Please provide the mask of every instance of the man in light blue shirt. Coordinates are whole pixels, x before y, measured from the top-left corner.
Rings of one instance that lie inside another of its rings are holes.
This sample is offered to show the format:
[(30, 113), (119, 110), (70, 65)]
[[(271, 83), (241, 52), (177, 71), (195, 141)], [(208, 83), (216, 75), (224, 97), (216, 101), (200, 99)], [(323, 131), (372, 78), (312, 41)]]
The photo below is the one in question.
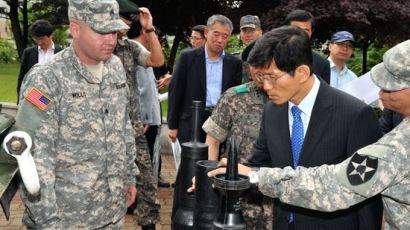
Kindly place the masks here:
[(221, 95), (222, 83), (222, 76), (223, 58), (225, 54), (225, 53), (226, 52), (222, 51), (221, 55), (214, 60), (211, 59), (208, 54), (207, 50), (205, 48), (206, 70), (206, 107), (214, 107), (218, 101)]
[(353, 51), (353, 44), (355, 40), (353, 36), (350, 32), (346, 31), (339, 31), (333, 35), (330, 42), (329, 47), (330, 54), (328, 59), (330, 63), (331, 76), (330, 83), (331, 87), (339, 88), (343, 85), (357, 78), (357, 75), (347, 68), (345, 63), (351, 58)]

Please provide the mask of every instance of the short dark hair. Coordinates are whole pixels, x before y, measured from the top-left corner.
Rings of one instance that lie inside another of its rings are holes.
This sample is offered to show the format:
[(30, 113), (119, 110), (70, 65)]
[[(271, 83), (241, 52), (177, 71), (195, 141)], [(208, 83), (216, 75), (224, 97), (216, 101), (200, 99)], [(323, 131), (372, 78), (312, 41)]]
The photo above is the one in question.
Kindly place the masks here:
[(48, 21), (43, 19), (39, 19), (41, 20), (36, 20), (36, 21), (32, 23), (29, 30), (31, 34), (31, 36), (36, 37), (41, 37), (45, 36), (49, 37), (53, 33), (54, 29), (53, 25)]
[(205, 33), (204, 31), (206, 27), (205, 25), (196, 25), (192, 28), (192, 32), (193, 31), (200, 33), (203, 38), (205, 37), (204, 33)]
[(310, 40), (306, 32), (297, 27), (291, 26), (282, 26), (266, 33), (258, 40), (250, 52), (247, 61), (250, 65), (259, 68), (265, 68), (274, 62), (279, 70), (286, 72), (292, 75), (296, 68), (301, 65), (307, 65), (310, 69), (312, 74), (312, 53)]
[(284, 23), (286, 25), (291, 25), (289, 24), (293, 21), (305, 22), (309, 21), (311, 24), (312, 30), (314, 30), (315, 24), (314, 18), (312, 14), (309, 12), (304, 10), (298, 9), (291, 11), (286, 17)]
[(131, 24), (130, 28), (127, 33), (127, 37), (130, 39), (133, 39), (139, 37), (141, 34), (142, 26), (140, 22), (141, 21), (135, 21)]

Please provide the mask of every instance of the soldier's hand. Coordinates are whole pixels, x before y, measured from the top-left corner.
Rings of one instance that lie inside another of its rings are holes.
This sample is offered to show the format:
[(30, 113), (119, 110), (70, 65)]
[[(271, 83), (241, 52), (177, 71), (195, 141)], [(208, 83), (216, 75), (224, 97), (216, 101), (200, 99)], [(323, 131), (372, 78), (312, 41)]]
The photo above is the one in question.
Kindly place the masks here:
[(150, 126), (149, 124), (143, 124), (144, 130), (144, 135), (146, 133)]
[(148, 30), (146, 29), (151, 29), (153, 26), (153, 18), (148, 8), (144, 7), (141, 7), (139, 8), (140, 12), (140, 23), (143, 29)]
[(166, 74), (164, 78), (160, 79), (158, 82), (158, 88), (161, 90), (168, 86), (171, 80), (172, 76), (173, 75), (167, 74)]
[[(224, 174), (226, 173), (227, 159), (228, 158), (222, 158), (218, 164), (218, 168), (209, 172), (208, 173), (208, 177), (212, 177), (220, 174)], [(245, 175), (243, 176), (248, 176), (248, 175), (251, 170), (251, 168), (241, 164), (238, 164), (238, 174)]]
[(190, 193), (195, 192), (196, 187), (195, 184), (196, 181), (194, 176), (192, 179), (192, 183), (191, 187), (188, 188), (187, 191), (188, 192)]
[(137, 190), (136, 186), (129, 186), (127, 192), (127, 199), (126, 203), (127, 207), (131, 206), (135, 201), (137, 192)]
[(178, 129), (170, 129), (168, 133), (168, 135), (172, 142), (175, 142), (177, 137)]

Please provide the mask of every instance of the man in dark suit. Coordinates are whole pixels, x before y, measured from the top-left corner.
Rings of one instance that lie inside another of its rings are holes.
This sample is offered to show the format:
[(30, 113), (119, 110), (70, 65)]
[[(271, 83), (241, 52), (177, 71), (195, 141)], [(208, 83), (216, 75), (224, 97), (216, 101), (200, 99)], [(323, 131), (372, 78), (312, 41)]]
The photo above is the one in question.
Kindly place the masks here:
[[(336, 164), (342, 162), (360, 148), (376, 141), (381, 137), (381, 131), (372, 108), (353, 97), (329, 86), (318, 79), (316, 75), (312, 73), (312, 54), (308, 36), (300, 28), (287, 26), (274, 30), (264, 35), (256, 44), (249, 56), (248, 61), (251, 67), (257, 72), (256, 76), (259, 81), (263, 83), (270, 100), (265, 106), (259, 135), (255, 143), (252, 155), (249, 161), (252, 167), (276, 167), (283, 168), (289, 166), (315, 167), (325, 164)], [(382, 207), (380, 197), (375, 197), (349, 209), (330, 213), (319, 212), (296, 207), (282, 203), (277, 200), (274, 207), (275, 211), (274, 229), (381, 229)]]
[[(205, 108), (205, 115), (200, 122), (201, 126), (210, 114), (213, 108), (224, 91), (233, 86), (240, 84), (242, 71), (241, 61), (232, 55), (224, 51), (233, 30), (232, 22), (226, 17), (222, 15), (213, 15), (208, 19), (205, 34), (207, 41), (205, 45), (196, 49), (190, 49), (182, 53), (176, 67), (169, 88), (168, 115), (169, 136), (173, 142), (178, 137), (180, 144), (189, 141), (192, 127), (191, 114), (192, 101), (200, 101), (204, 102)], [(201, 143), (205, 141), (205, 134), (201, 129), (200, 139)]]
[[(314, 29), (315, 22), (312, 14), (304, 10), (298, 10), (294, 10), (288, 14), (285, 20), (285, 25), (289, 25), (298, 27), (304, 30), (308, 35), (310, 40), (311, 39)], [(312, 50), (313, 62), (313, 73), (320, 77), (328, 84), (330, 84), (330, 65), (329, 61), (318, 53)]]
[[(178, 140), (182, 143), (189, 141), (192, 127), (192, 101), (202, 101), (205, 107), (205, 112), (200, 121), (200, 127), (209, 116), (220, 97), (228, 88), (241, 84), (242, 70), (241, 61), (232, 55), (224, 51), (232, 32), (233, 28), (232, 22), (226, 17), (222, 15), (213, 15), (208, 19), (205, 31), (206, 42), (204, 46), (194, 49), (189, 49), (181, 54), (175, 70), (169, 87), (168, 110), (168, 116), (169, 136), (172, 141)], [(172, 211), (173, 229), (177, 229), (174, 218), (175, 215), (182, 202), (181, 191), (185, 189), (179, 172), (176, 177)], [(205, 142), (205, 133), (201, 128), (199, 142)]]
[(54, 29), (50, 22), (46, 20), (41, 19), (36, 21), (31, 25), (30, 30), (31, 35), (34, 41), (37, 45), (32, 47), (26, 48), (23, 52), (21, 60), (20, 72), (18, 77), (17, 88), (17, 98), (19, 98), (19, 94), (21, 85), (25, 75), (30, 69), (33, 66), (37, 63), (45, 61), (50, 59), (55, 53), (60, 52), (62, 48), (54, 44), (52, 38), (52, 34)]

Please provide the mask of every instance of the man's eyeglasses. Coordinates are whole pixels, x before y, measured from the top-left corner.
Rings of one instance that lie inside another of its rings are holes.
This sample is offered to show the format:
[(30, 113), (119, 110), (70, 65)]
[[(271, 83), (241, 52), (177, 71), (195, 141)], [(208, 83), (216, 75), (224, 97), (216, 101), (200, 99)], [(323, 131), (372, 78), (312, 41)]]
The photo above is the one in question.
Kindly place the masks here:
[(278, 76), (277, 74), (269, 73), (261, 73), (259, 72), (255, 74), (255, 76), (256, 80), (260, 83), (264, 83), (264, 81), (268, 81), (274, 84), (282, 77), (288, 74), (286, 72)]
[(191, 35), (190, 40), (196, 40), (194, 41), (205, 39), (202, 37), (198, 37), (192, 36)]
[(334, 43), (340, 47), (347, 49), (351, 49), (355, 48), (352, 46), (354, 45), (350, 43), (352, 42), (343, 42), (339, 43)]
[(256, 31), (258, 29), (254, 28), (246, 27), (244, 28), (243, 29), (242, 27), (241, 32), (245, 34), (250, 33), (252, 33)]

